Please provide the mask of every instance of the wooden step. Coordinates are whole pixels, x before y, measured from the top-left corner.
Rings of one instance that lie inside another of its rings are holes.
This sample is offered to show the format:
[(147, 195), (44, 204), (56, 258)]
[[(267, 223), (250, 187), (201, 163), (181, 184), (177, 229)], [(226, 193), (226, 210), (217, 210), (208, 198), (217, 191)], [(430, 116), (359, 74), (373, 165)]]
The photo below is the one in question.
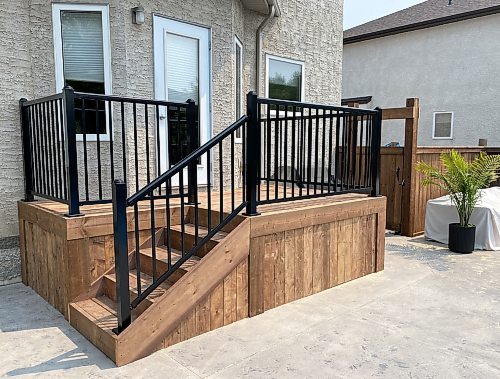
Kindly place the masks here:
[[(104, 276), (104, 289), (105, 293), (111, 300), (116, 302), (116, 274), (108, 274)], [(155, 301), (155, 299), (163, 295), (170, 287), (170, 283), (162, 283), (159, 287), (154, 290), (146, 299), (145, 303), (149, 306)], [(132, 270), (129, 274), (130, 296), (130, 301), (136, 298), (138, 293), (137, 288), (137, 273)], [(142, 271), (140, 276), (141, 280), (141, 290), (143, 291), (150, 286), (153, 282), (153, 278), (147, 274)], [(140, 312), (141, 314), (143, 310)]]
[[(198, 210), (198, 224), (208, 228), (208, 215), (211, 214), (211, 227), (213, 228), (217, 227), (220, 223), (220, 211), (211, 210), (209, 213), (209, 210), (205, 208), (199, 207)], [(244, 216), (237, 216), (228, 223), (228, 224), (224, 226), (222, 230), (227, 233), (231, 231), (236, 227), (244, 220)], [(191, 224), (195, 224), (196, 212), (195, 208), (192, 205), (188, 210), (186, 218), (186, 222)], [(223, 217), (226, 218), (230, 215), (227, 213), (223, 213)]]
[[(226, 237), (228, 233), (223, 231), (220, 231), (214, 235), (211, 239), (198, 250), (197, 255), (200, 257), (204, 257), (211, 250), (222, 240)], [(171, 227), (171, 243), (174, 248), (178, 250), (182, 249), (182, 225), (176, 225)], [(185, 234), (184, 232), (185, 246), (193, 246), (195, 241), (195, 225), (188, 223), (184, 225)], [(204, 237), (208, 234), (208, 229), (205, 227), (200, 225), (198, 228), (198, 238), (200, 239)]]
[(112, 329), (117, 327), (116, 307), (115, 303), (105, 296), (100, 297), (83, 300), (76, 303), (71, 303), (69, 307), (69, 317), (71, 325), (77, 329), (81, 333), (109, 357), (115, 361), (115, 354), (116, 336)]
[[(156, 246), (156, 266), (157, 276), (159, 276), (168, 270), (168, 251), (166, 246)], [(194, 256), (189, 259), (175, 272), (167, 280), (170, 285), (178, 281), (182, 276), (196, 265), (200, 260), (199, 256)], [(152, 248), (144, 248), (140, 250), (141, 256), (141, 270), (151, 275), (153, 271), (152, 264), (153, 255)], [(182, 257), (182, 253), (176, 249), (171, 249), (171, 264), (174, 265)]]

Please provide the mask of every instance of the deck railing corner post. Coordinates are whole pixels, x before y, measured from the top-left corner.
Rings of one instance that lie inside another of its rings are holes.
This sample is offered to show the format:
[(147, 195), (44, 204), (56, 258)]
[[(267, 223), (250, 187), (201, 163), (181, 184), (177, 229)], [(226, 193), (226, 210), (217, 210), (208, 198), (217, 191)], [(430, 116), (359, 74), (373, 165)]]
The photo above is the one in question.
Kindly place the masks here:
[(377, 106), (375, 116), (374, 129), (372, 135), (371, 145), (372, 147), (371, 167), (372, 175), (372, 185), (371, 196), (376, 197), (380, 195), (380, 161), (382, 122), (382, 109)]
[(113, 227), (114, 235), (115, 270), (116, 278), (116, 289), (117, 309), (118, 327), (114, 332), (119, 334), (130, 325), (131, 321), (129, 278), (127, 223), (127, 185), (124, 181), (116, 180), (112, 184)]
[[(193, 153), (198, 147), (199, 134), (197, 126), (197, 107), (195, 101), (190, 98), (187, 102), (187, 128), (189, 140), (189, 154)], [(197, 200), (196, 195), (198, 185), (197, 178), (197, 171), (198, 165), (195, 159), (188, 167), (188, 204), (195, 204)]]
[(247, 94), (247, 114), (248, 118), (247, 127), (246, 160), (247, 164), (246, 171), (246, 216), (254, 216), (259, 215), (257, 208), (257, 193), (258, 179), (261, 155), (261, 131), (259, 123), (259, 115), (258, 98), (256, 93), (252, 91)]
[(64, 136), (63, 140), (64, 140), (66, 156), (66, 163), (67, 189), (69, 210), (67, 216), (72, 217), (81, 216), (80, 209), (79, 191), (78, 182), (78, 168), (77, 153), (76, 130), (75, 107), (75, 96), (73, 88), (69, 86), (65, 86), (62, 91), (63, 95), (63, 107)]
[(23, 163), (25, 179), (25, 192), (24, 201), (29, 202), (34, 201), (33, 190), (33, 160), (31, 148), (30, 144), (31, 138), (31, 134), (29, 118), (29, 110), (26, 106), (27, 99), (22, 97), (19, 101), (20, 112), (21, 120), (22, 146), (23, 150)]

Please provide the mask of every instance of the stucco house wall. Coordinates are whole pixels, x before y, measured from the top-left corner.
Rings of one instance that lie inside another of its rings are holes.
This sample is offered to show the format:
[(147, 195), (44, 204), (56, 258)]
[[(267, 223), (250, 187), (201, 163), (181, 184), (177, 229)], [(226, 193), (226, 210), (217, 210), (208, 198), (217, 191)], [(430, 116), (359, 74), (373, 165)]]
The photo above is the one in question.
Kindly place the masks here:
[[(139, 3), (145, 8), (145, 24), (139, 25), (132, 24), (131, 9), (139, 4), (135, 1), (101, 0), (69, 1), (59, 3), (109, 4), (112, 77), (112, 94), (126, 96), (148, 98), (154, 98), (153, 55), (153, 14), (201, 25), (211, 29), (212, 47), (211, 56), (212, 136), (228, 126), (236, 119), (234, 103), (235, 93), (235, 35), (243, 42), (243, 93), (255, 89), (256, 31), (264, 16), (244, 8), (240, 0), (211, 0), (201, 2), (197, 0), (143, 0)], [(7, 2), (0, 13), (0, 31), (3, 37), (0, 41), (0, 48), (7, 53), (0, 56), (0, 130), (5, 143), (0, 152), (0, 191), (2, 198), (0, 205), (0, 241), (10, 241), (8, 246), (15, 246), (18, 233), (16, 202), (23, 197), (23, 176), (18, 102), (21, 97), (32, 99), (59, 92), (55, 82), (55, 71), (51, 0), (21, 0), (14, 2)], [(305, 61), (305, 101), (339, 104), (341, 96), (342, 26), (343, 2), (339, 0), (318, 0), (313, 3), (307, 0), (280, 1), (281, 17), (274, 19), (264, 32), (263, 41), (261, 88), (264, 97), (265, 53)], [(0, 285), (7, 254), (0, 243)]]
[[(440, 26), (344, 45), (343, 82), (342, 96), (346, 98), (365, 96), (374, 96), (368, 107), (395, 107), (404, 106), (406, 97), (420, 97), (421, 112), (418, 142), (420, 146), (477, 146), (480, 138), (487, 138), (489, 146), (500, 146), (499, 120), (500, 104), (498, 97), (500, 86), (499, 64), (500, 60), (500, 15), (496, 14)], [(454, 111), (453, 140), (437, 140), (432, 138), (433, 114), (437, 111)], [(402, 122), (386, 122), (383, 131), (383, 144), (395, 141), (404, 143), (404, 128)]]

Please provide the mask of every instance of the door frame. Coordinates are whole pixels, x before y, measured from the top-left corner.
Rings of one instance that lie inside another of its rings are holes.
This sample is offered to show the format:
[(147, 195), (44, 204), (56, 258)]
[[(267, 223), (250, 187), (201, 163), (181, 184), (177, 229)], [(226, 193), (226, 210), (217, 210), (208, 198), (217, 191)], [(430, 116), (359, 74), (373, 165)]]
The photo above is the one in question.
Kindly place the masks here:
[[(206, 125), (200, 131), (200, 146), (212, 138), (212, 35), (212, 31), (211, 27), (161, 15), (153, 12), (153, 58), (154, 92), (155, 99), (160, 100), (168, 100), (167, 86), (165, 72), (166, 67), (164, 30), (168, 28), (168, 24), (177, 26), (181, 28), (186, 27), (186, 28), (193, 27), (206, 29), (208, 40), (208, 51), (207, 88), (206, 93), (208, 98), (203, 107), (201, 107), (202, 102), (200, 98), (200, 117)], [(168, 153), (160, 157), (156, 151), (156, 168), (160, 167), (162, 172), (157, 174), (159, 175), (164, 172), (169, 168), (169, 160)], [(207, 156), (205, 155), (198, 167), (198, 172), (204, 180), (200, 184), (206, 184), (206, 181), (211, 180), (213, 175), (213, 170), (211, 170), (209, 178), (205, 178), (206, 174)], [(160, 128), (160, 135), (156, 135), (155, 138), (165, 140), (168, 148), (168, 140), (166, 127)], [(200, 72), (199, 78), (201, 82), (202, 76)], [(175, 34), (183, 35), (182, 33), (176, 32)], [(163, 152), (168, 151), (162, 147)], [(187, 183), (186, 179), (183, 183)], [(178, 184), (171, 183), (176, 186)]]

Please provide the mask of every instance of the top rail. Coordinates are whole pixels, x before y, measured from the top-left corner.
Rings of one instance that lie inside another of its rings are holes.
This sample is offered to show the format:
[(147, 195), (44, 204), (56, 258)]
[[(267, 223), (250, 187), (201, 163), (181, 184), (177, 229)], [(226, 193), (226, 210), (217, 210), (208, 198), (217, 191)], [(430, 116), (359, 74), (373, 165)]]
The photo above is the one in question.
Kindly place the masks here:
[(120, 102), (133, 103), (145, 105), (158, 106), (168, 106), (187, 107), (187, 102), (175, 102), (163, 100), (156, 100), (140, 98), (130, 97), (124, 97), (112, 95), (108, 95), (87, 93), (75, 92), (75, 98), (79, 99), (90, 100), (108, 101), (120, 103)]
[(63, 97), (63, 93), (60, 93), (56, 94), (37, 99), (33, 100), (25, 101), (22, 103), (22, 107), (27, 107), (40, 104), (62, 99)]
[(309, 103), (293, 101), (281, 100), (265, 98), (258, 98), (258, 102), (261, 104), (273, 105), (287, 107), (302, 107), (312, 109), (317, 109), (342, 112), (347, 112), (353, 114), (370, 114), (375, 115), (379, 112), (376, 110), (357, 108), (353, 108), (340, 106), (329, 105), (317, 103)]

